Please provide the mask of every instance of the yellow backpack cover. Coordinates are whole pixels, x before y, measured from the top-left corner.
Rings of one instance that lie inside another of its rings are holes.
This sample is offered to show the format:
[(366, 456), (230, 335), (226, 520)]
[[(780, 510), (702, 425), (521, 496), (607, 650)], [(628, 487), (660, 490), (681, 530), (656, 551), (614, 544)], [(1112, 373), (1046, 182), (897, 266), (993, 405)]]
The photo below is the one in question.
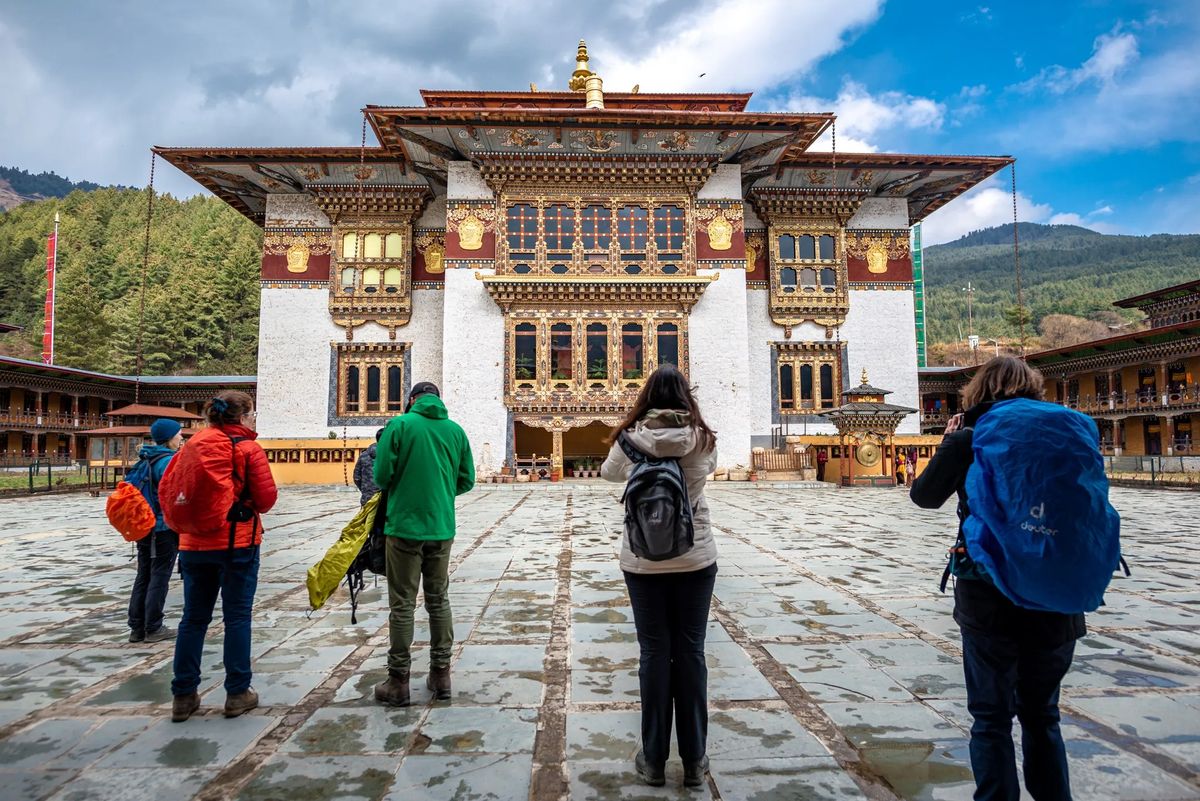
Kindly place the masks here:
[(365, 543), (373, 524), (380, 497), (377, 493), (363, 506), (359, 512), (343, 529), (339, 538), (327, 551), (320, 561), (308, 570), (306, 583), (309, 594), (310, 606), (314, 611), (322, 607), (326, 601), (336, 590)]

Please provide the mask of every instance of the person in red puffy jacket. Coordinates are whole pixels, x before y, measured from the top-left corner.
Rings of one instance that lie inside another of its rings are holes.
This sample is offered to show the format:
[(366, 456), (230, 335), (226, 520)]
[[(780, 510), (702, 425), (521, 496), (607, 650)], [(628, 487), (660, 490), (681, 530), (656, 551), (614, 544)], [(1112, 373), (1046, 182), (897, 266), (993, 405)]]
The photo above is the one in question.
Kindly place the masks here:
[(179, 561), (184, 591), (184, 609), (178, 629), (174, 661), (172, 721), (183, 722), (198, 709), (202, 648), (219, 593), (224, 624), (225, 717), (235, 717), (258, 706), (258, 696), (251, 686), (251, 616), (259, 569), (259, 553), (263, 532), (261, 514), (273, 508), (278, 494), (264, 450), (255, 441), (253, 400), (245, 392), (222, 391), (205, 406), (208, 427), (194, 436), (170, 467), (159, 489), (165, 516), (174, 522), (180, 537)]

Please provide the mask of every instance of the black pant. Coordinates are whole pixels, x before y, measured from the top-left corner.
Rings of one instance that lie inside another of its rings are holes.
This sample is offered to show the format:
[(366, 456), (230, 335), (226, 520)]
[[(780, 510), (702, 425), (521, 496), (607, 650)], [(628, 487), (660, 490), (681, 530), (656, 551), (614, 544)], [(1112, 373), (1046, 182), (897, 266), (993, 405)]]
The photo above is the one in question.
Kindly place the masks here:
[(178, 536), (173, 530), (156, 531), (137, 542), (137, 574), (132, 588), (128, 613), (128, 624), (131, 631), (140, 634), (156, 632), (163, 624), (163, 612), (169, 581), (178, 553)]
[(717, 570), (716, 563), (702, 570), (684, 573), (642, 574), (624, 573), (633, 611), (640, 650), (639, 674), (642, 710), (642, 743), (647, 763), (652, 766), (664, 765), (669, 754), (673, 712), (681, 760), (686, 764), (698, 763), (706, 753), (707, 725), (707, 670), (704, 648), (709, 611)]

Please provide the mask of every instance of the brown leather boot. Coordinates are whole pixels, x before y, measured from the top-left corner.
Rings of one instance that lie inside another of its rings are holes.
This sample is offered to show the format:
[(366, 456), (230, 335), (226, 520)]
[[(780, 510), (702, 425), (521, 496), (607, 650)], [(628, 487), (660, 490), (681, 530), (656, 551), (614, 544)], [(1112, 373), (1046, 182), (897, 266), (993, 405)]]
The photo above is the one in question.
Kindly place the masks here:
[(224, 707), (224, 716), (227, 718), (233, 718), (241, 715), (257, 707), (259, 699), (258, 695), (254, 689), (249, 687), (246, 691), (234, 695), (228, 696)]
[(377, 701), (388, 706), (398, 706), (402, 707), (410, 705), (410, 681), (408, 673), (398, 674), (389, 672), (388, 678), (385, 682), (375, 685), (374, 694)]
[(193, 713), (197, 711), (200, 705), (200, 698), (198, 693), (194, 692), (186, 695), (173, 696), (171, 721), (176, 722), (182, 722), (187, 720)]
[(438, 700), (449, 700), (451, 697), (451, 686), (450, 669), (448, 666), (443, 668), (431, 668), (426, 684), (427, 688), (434, 693), (434, 697)]

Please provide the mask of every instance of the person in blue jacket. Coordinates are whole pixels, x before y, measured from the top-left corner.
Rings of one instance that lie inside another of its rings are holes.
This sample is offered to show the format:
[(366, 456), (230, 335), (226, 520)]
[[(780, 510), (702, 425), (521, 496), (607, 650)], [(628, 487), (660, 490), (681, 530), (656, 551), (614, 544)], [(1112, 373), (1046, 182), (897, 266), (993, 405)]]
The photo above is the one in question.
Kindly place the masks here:
[(137, 574), (132, 588), (128, 613), (129, 642), (155, 642), (174, 639), (175, 630), (164, 624), (164, 608), (169, 581), (178, 553), (178, 534), (170, 529), (164, 521), (157, 495), (157, 487), (169, 463), (183, 443), (180, 422), (164, 418), (156, 421), (149, 430), (153, 444), (143, 445), (139, 452), (139, 460), (148, 462), (152, 477), (150, 494), (143, 492), (157, 518), (153, 532), (137, 542)]

